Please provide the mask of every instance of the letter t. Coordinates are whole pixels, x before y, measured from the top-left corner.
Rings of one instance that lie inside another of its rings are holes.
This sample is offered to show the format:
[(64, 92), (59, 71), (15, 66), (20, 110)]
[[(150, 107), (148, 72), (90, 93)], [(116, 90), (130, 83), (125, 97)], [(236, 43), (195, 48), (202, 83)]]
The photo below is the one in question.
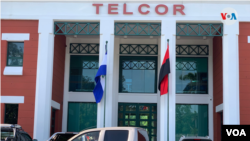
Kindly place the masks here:
[(99, 6), (103, 6), (103, 4), (93, 4), (91, 5), (96, 6), (96, 14), (99, 14)]

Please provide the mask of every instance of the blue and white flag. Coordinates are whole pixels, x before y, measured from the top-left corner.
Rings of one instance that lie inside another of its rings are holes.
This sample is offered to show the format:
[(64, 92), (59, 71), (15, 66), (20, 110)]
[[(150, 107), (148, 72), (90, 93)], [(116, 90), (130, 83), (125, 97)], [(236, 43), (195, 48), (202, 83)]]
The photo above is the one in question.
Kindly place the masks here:
[(105, 80), (106, 74), (107, 58), (107, 51), (103, 59), (101, 66), (100, 66), (96, 75), (95, 78), (96, 85), (93, 91), (95, 97), (96, 103), (99, 103), (101, 100), (102, 99), (105, 88)]

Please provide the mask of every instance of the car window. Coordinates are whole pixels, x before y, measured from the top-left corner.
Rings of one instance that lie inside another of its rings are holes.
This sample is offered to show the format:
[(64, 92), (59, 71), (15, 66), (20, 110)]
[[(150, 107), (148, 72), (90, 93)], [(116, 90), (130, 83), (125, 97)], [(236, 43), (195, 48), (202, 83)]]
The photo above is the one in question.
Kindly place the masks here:
[(14, 137), (14, 135), (13, 130), (1, 130), (1, 140), (3, 140), (7, 137)]
[(93, 131), (95, 132), (90, 132), (82, 134), (74, 139), (72, 140), (75, 141), (98, 141), (99, 137), (99, 135), (100, 131)]
[(66, 141), (75, 135), (76, 134), (58, 134), (55, 140), (53, 141)]
[(126, 141), (128, 140), (128, 136), (129, 132), (128, 130), (106, 130), (105, 133), (104, 141)]

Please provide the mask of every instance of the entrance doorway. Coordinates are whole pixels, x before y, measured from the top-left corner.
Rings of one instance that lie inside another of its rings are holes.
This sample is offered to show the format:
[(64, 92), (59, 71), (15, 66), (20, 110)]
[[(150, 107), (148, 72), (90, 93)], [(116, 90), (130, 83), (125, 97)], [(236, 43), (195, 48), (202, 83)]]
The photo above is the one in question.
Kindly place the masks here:
[(157, 134), (157, 104), (152, 104), (134, 103), (119, 103), (118, 114), (118, 126), (131, 126), (144, 128), (148, 133), (150, 141), (155, 141), (157, 140), (156, 136)]

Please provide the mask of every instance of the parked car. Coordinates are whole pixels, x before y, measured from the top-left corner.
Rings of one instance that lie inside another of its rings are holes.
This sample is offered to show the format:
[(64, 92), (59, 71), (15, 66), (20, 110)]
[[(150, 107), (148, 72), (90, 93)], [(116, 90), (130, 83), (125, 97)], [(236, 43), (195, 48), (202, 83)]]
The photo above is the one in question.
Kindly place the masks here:
[(57, 132), (53, 134), (47, 141), (66, 141), (75, 135), (79, 133), (76, 132)]
[(195, 137), (196, 136), (191, 137), (193, 136), (188, 137), (182, 136), (179, 141), (212, 141), (208, 136), (206, 137), (201, 137), (197, 136)]
[(20, 125), (14, 124), (1, 124), (1, 141), (38, 141), (35, 139), (32, 140), (32, 139), (28, 133), (24, 131)]
[(135, 127), (109, 127), (105, 128), (99, 128), (91, 129), (83, 131), (69, 139), (68, 141), (149, 141), (149, 137), (148, 136), (147, 131), (141, 128)]

